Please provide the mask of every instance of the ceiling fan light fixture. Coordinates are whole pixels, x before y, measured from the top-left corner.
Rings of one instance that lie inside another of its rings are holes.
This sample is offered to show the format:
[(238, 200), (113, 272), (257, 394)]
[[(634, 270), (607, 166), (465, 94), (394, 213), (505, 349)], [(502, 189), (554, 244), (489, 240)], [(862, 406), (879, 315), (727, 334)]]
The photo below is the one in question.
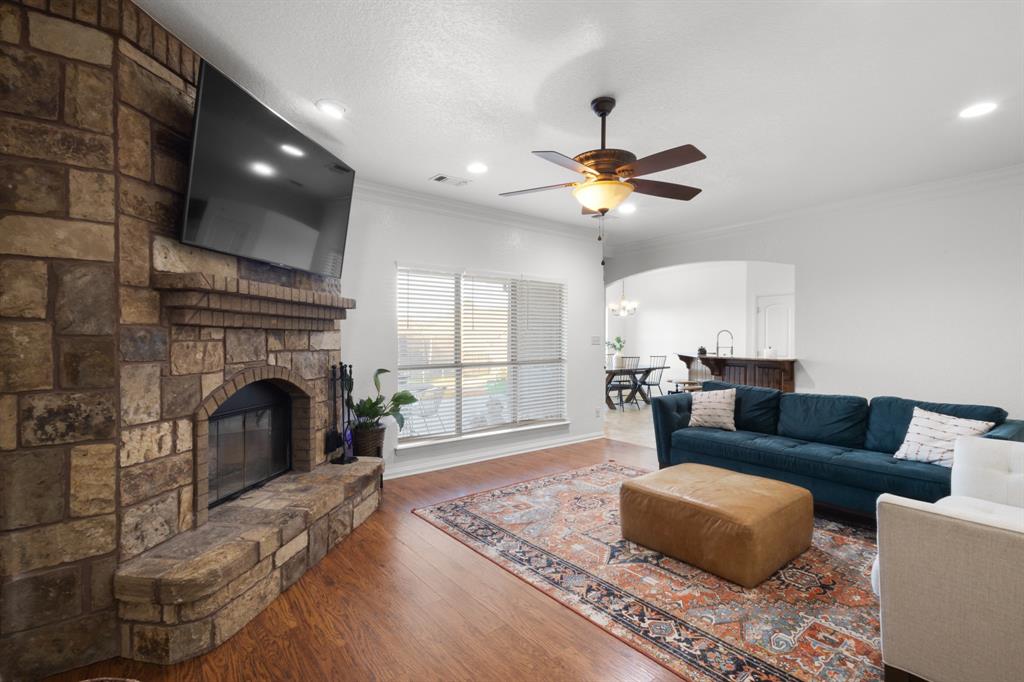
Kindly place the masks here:
[(615, 209), (630, 196), (634, 189), (634, 185), (620, 180), (591, 180), (577, 184), (572, 191), (573, 195), (582, 206), (593, 211), (606, 212)]
[[(693, 163), (705, 159), (706, 155), (691, 144), (664, 150), (638, 159), (631, 151), (607, 147), (606, 125), (608, 116), (616, 105), (613, 97), (603, 96), (593, 100), (590, 105), (601, 121), (601, 145), (599, 149), (591, 149), (572, 157), (550, 150), (532, 151), (535, 156), (584, 176), (583, 180), (502, 193), (498, 196), (508, 197), (570, 187), (575, 198), (583, 207), (583, 215), (598, 214), (603, 219), (609, 211), (617, 209), (633, 192), (682, 201), (689, 201), (702, 192), (699, 188), (641, 178), (647, 175)], [(623, 215), (631, 214), (633, 207), (627, 206), (620, 210)]]

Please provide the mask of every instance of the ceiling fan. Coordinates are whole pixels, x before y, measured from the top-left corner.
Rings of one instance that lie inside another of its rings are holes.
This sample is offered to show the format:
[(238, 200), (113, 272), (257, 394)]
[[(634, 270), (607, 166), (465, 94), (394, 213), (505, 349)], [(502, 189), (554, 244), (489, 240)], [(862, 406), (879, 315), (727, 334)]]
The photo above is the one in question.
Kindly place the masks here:
[(602, 96), (591, 101), (591, 108), (601, 120), (601, 148), (584, 152), (572, 158), (555, 151), (533, 151), (534, 155), (584, 175), (584, 180), (503, 193), (499, 195), (506, 197), (573, 186), (572, 194), (582, 206), (583, 215), (604, 215), (618, 206), (633, 192), (672, 199), (689, 201), (702, 191), (698, 188), (660, 181), (637, 179), (642, 176), (696, 162), (707, 157), (693, 145), (684, 145), (638, 159), (627, 150), (606, 148), (606, 119), (617, 103), (613, 97)]

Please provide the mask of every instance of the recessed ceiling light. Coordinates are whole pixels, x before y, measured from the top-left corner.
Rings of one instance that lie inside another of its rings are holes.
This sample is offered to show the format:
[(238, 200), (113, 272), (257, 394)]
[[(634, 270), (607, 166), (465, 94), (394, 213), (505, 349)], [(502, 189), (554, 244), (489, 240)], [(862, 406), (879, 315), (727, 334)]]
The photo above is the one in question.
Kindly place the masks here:
[(618, 207), (617, 211), (622, 214), (629, 215), (635, 213), (637, 209), (635, 204), (631, 203), (625, 203)]
[(467, 167), (467, 171), (471, 173), (478, 174), (486, 173), (488, 169), (487, 165), (481, 162), (472, 162)]
[(982, 116), (990, 113), (997, 108), (997, 104), (993, 102), (980, 102), (967, 107), (959, 112), (959, 118), (973, 118)]
[(270, 165), (264, 162), (257, 161), (249, 164), (249, 169), (256, 174), (265, 177), (270, 177), (276, 175), (276, 170)]
[(301, 157), (305, 156), (305, 152), (301, 149), (292, 145), (288, 144), (280, 144), (280, 149), (287, 154), (297, 157)]
[(316, 102), (316, 107), (327, 116), (336, 120), (343, 120), (346, 109), (343, 105), (336, 101), (327, 99), (322, 99)]

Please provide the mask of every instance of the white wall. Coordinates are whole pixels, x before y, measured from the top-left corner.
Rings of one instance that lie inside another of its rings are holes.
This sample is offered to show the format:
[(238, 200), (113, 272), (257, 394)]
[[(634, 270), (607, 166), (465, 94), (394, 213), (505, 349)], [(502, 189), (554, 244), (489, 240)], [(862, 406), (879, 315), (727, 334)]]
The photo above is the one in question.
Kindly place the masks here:
[[(607, 339), (622, 336), (626, 342), (623, 355), (640, 355), (642, 364), (647, 363), (650, 355), (666, 355), (669, 368), (663, 375), (663, 390), (669, 389), (669, 379), (685, 379), (688, 375), (685, 365), (676, 357), (679, 352), (695, 355), (701, 345), (715, 353), (717, 333), (725, 328), (733, 333), (734, 356), (752, 355), (755, 342), (756, 297), (760, 295), (794, 293), (794, 267), (787, 264), (738, 261), (722, 261), (677, 265), (625, 277), (626, 298), (639, 302), (637, 314), (627, 317), (607, 316)], [(618, 301), (622, 292), (620, 280), (607, 285), (606, 304)], [(722, 334), (722, 345), (729, 345), (728, 335)]]
[(642, 244), (609, 252), (606, 280), (678, 263), (739, 259), (787, 262), (796, 265), (798, 391), (904, 396), (935, 401), (988, 403), (1005, 407), (1014, 417), (1024, 417), (1024, 166), (1017, 167), (807, 210), (680, 241)]
[[(342, 358), (354, 365), (357, 398), (372, 392), (371, 376), (376, 367), (395, 369), (397, 358), (396, 299), (396, 264), (429, 265), (448, 268), (541, 277), (567, 282), (568, 311), (567, 368), (569, 427), (550, 427), (503, 436), (491, 436), (394, 452), (398, 428), (390, 426), (385, 448), (386, 476), (399, 475), (599, 436), (603, 426), (598, 408), (603, 409), (603, 282), (601, 250), (592, 233), (536, 220), (365, 183), (356, 183), (342, 281), (343, 295), (356, 299), (357, 306), (342, 323)], [(396, 389), (395, 375), (385, 375), (384, 390), (389, 393)]]

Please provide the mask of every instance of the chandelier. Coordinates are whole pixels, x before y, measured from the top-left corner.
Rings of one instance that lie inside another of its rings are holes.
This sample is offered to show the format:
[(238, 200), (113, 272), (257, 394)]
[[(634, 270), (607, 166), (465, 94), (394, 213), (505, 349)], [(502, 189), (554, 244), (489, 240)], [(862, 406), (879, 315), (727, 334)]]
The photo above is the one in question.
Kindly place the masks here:
[(615, 316), (622, 317), (631, 316), (637, 313), (638, 306), (638, 302), (626, 298), (624, 291), (624, 280), (623, 278), (620, 299), (616, 302), (611, 303), (608, 307), (611, 314)]

